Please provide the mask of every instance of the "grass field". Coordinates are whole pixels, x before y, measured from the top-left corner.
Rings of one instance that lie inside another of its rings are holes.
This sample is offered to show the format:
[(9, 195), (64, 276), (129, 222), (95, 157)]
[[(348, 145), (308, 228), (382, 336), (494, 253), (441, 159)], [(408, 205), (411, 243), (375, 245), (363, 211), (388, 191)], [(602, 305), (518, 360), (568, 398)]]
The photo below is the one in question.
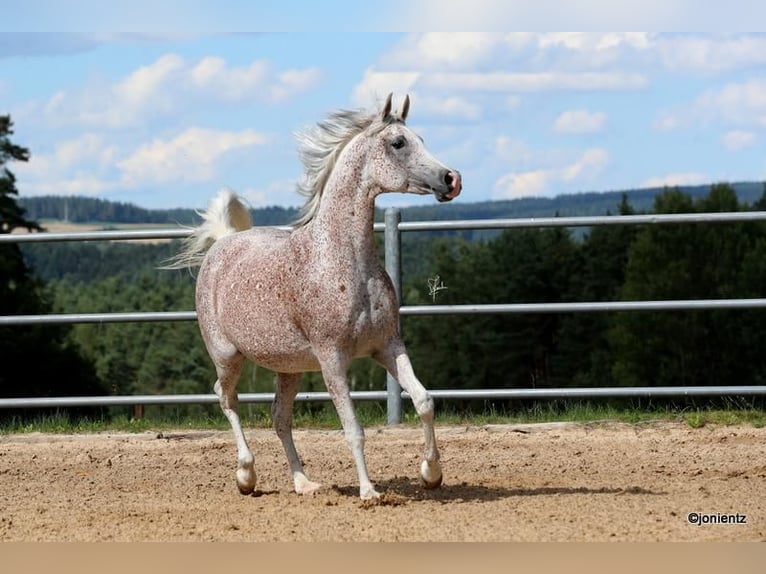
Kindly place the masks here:
[[(563, 409), (552, 405), (538, 404), (523, 412), (511, 415), (493, 412), (471, 413), (446, 412), (437, 416), (437, 424), (453, 426), (468, 425), (544, 423), (549, 422), (591, 422), (610, 421), (628, 423), (641, 423), (649, 421), (663, 421), (682, 422), (692, 428), (699, 428), (708, 425), (751, 425), (757, 428), (766, 427), (766, 410), (754, 408), (734, 408), (730, 409), (702, 408), (695, 409), (670, 407), (658, 409), (615, 408), (594, 403), (582, 402), (569, 405)], [(134, 418), (123, 413), (99, 419), (85, 419), (73, 420), (65, 414), (43, 416), (28, 420), (13, 417), (0, 421), (0, 434), (38, 432), (54, 433), (125, 432), (143, 432), (170, 429), (229, 430), (229, 424), (222, 414), (191, 416), (185, 414), (176, 416), (166, 411), (159, 415)], [(341, 429), (337, 414), (330, 408), (310, 414), (296, 413), (294, 426), (298, 428)], [(362, 404), (357, 409), (358, 418), (364, 426), (372, 427), (386, 425), (386, 414), (383, 405)], [(268, 408), (263, 406), (253, 411), (242, 408), (241, 419), (244, 426), (252, 428), (270, 428), (272, 423)], [(404, 411), (402, 425), (419, 426), (420, 420), (414, 412)]]
[[(178, 226), (166, 223), (127, 223), (97, 222), (75, 223), (59, 220), (43, 219), (38, 222), (45, 230), (46, 232), (55, 233), (83, 232), (109, 230), (124, 230), (171, 229)], [(154, 239), (150, 240), (130, 240), (135, 241), (158, 243), (170, 241), (169, 239)], [(19, 228), (13, 231), (20, 234), (29, 233), (25, 228)]]

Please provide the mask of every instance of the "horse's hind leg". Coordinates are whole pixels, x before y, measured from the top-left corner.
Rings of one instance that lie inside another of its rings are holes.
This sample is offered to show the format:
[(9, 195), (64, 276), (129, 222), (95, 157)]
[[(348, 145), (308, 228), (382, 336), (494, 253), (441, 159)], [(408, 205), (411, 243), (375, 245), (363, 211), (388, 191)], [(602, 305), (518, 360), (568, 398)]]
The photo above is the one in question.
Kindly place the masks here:
[(322, 485), (309, 480), (304, 473), (303, 467), (295, 447), (292, 434), (293, 410), (294, 400), (299, 388), (301, 375), (295, 374), (277, 373), (275, 398), (272, 409), (273, 426), (283, 445), (288, 461), (293, 479), (295, 492), (299, 494), (311, 494), (317, 491)]
[(409, 357), (401, 340), (395, 339), (386, 350), (373, 356), (397, 381), (410, 396), (416, 410), (422, 421), (425, 438), (425, 454), (420, 470), (421, 481), (426, 489), (438, 488), (442, 482), (442, 471), (439, 459), (439, 454), (436, 442), (434, 426), (434, 402), (414, 373)]
[(256, 483), (256, 474), (254, 470), (254, 459), (245, 437), (238, 414), (238, 398), (236, 387), (244, 362), (244, 357), (237, 355), (222, 364), (216, 364), (218, 379), (213, 388), (219, 399), (220, 405), (223, 412), (230, 424), (235, 437), (238, 455), (238, 462), (236, 474), (238, 488), (242, 494), (249, 494), (254, 491)]

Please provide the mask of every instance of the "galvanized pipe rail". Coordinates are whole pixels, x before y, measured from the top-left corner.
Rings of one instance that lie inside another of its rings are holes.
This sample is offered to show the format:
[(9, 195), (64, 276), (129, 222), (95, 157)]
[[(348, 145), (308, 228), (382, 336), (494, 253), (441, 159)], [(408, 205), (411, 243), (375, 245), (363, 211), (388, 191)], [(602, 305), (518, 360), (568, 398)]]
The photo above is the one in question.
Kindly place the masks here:
[[(385, 247), (386, 269), (393, 281), (401, 304), (401, 232), (410, 231), (489, 230), (518, 228), (563, 227), (588, 227), (604, 225), (642, 225), (692, 223), (738, 223), (766, 220), (766, 211), (719, 213), (568, 217), (402, 222), (400, 210), (390, 207), (385, 214), (385, 222), (374, 224), (375, 231), (385, 231)], [(602, 312), (766, 308), (766, 298), (751, 299), (550, 303), (400, 306), (400, 315), (407, 316), (458, 314)], [(765, 386), (712, 386), (706, 387), (562, 388), (554, 389), (503, 389), (431, 390), (433, 398), (450, 399), (602, 398), (607, 397), (698, 396), (749, 396), (766, 394)], [(56, 397), (0, 399), (0, 408), (16, 408), (158, 404), (196, 404), (215, 403), (219, 400), (212, 394), (89, 397)], [(196, 320), (196, 312), (176, 312), (104, 313), (0, 316), (0, 326), (6, 325), (186, 321)], [(191, 233), (189, 228), (174, 229), (118, 230), (60, 233), (0, 234), (0, 243), (38, 243), (43, 242), (136, 240), (185, 238)], [(385, 391), (351, 392), (355, 400), (386, 400), (389, 425), (401, 421), (401, 400), (407, 396), (390, 377)], [(272, 402), (275, 395), (269, 393), (244, 393), (239, 396), (241, 402)], [(299, 393), (297, 401), (328, 401), (328, 393)]]
[[(429, 394), (435, 399), (452, 400), (543, 399), (609, 398), (631, 398), (713, 396), (754, 396), (766, 394), (766, 386), (690, 386), (686, 387), (609, 387), (589, 388), (585, 387), (520, 389), (516, 388), (502, 389), (440, 389), (429, 390)], [(0, 400), (0, 408), (54, 408), (112, 406), (202, 404), (218, 404), (219, 400), (215, 394), (202, 394), (105, 396), (14, 398)], [(351, 391), (351, 398), (355, 401), (383, 401), (389, 398), (389, 391)], [(274, 393), (239, 393), (239, 403), (271, 403), (274, 399)], [(332, 399), (327, 392), (299, 392), (294, 400), (302, 402), (328, 402)], [(407, 392), (400, 391), (400, 399), (409, 399)]]

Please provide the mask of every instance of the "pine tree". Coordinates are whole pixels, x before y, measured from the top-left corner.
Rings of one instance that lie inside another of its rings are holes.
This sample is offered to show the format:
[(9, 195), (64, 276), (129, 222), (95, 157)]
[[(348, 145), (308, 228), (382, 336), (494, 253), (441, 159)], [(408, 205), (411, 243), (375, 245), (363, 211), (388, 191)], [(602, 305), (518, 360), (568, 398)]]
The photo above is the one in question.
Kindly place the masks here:
[[(92, 368), (65, 344), (66, 330), (57, 326), (39, 325), (35, 326), (12, 326), (0, 327), (0, 396), (11, 397), (59, 396), (101, 393)], [(50, 312), (50, 306), (46, 300), (42, 283), (36, 279), (26, 264), (17, 243), (0, 244), (0, 315), (41, 314)], [(17, 203), (16, 179), (6, 165), (12, 161), (29, 161), (29, 150), (11, 142), (12, 122), (9, 116), (0, 116), (0, 233), (7, 234), (18, 228), (25, 228), (30, 231), (43, 229), (36, 222), (26, 219), (24, 211)], [(17, 413), (0, 411), (1, 417), (35, 414), (29, 411)]]

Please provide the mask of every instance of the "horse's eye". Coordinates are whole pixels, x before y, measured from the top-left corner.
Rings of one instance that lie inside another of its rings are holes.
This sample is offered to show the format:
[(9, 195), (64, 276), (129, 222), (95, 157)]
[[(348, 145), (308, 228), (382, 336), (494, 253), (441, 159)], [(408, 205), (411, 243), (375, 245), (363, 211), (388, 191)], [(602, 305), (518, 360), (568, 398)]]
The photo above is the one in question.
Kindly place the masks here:
[(399, 149), (403, 148), (406, 144), (406, 138), (403, 136), (399, 136), (391, 142), (391, 146), (395, 149)]

